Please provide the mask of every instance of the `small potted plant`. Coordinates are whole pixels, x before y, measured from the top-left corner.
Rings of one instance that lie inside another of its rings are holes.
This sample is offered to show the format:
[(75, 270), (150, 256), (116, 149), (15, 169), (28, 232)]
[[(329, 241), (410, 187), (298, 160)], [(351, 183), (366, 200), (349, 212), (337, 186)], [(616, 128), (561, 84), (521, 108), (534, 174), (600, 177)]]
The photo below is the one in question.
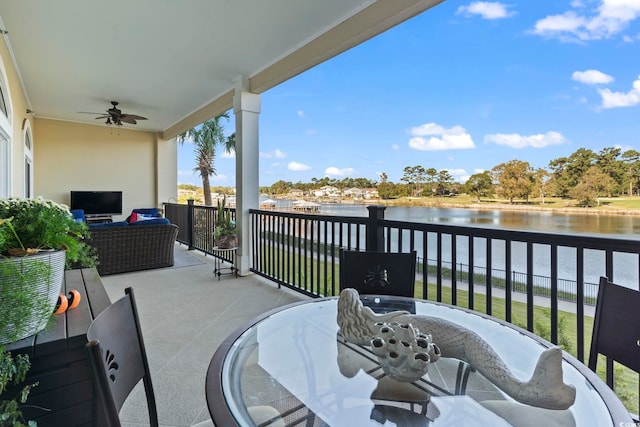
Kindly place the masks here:
[(223, 199), (219, 199), (217, 203), (216, 222), (214, 230), (214, 242), (216, 246), (223, 249), (235, 247), (237, 245), (236, 228), (236, 224), (234, 220), (232, 220), (231, 213), (226, 207), (226, 197), (223, 197)]
[(52, 315), (60, 293), (65, 268), (75, 263), (89, 267), (95, 263), (91, 247), (84, 242), (89, 232), (86, 224), (75, 221), (67, 207), (49, 200), (39, 199), (8, 198), (0, 200), (0, 344), (12, 342), (32, 335), (44, 329)]

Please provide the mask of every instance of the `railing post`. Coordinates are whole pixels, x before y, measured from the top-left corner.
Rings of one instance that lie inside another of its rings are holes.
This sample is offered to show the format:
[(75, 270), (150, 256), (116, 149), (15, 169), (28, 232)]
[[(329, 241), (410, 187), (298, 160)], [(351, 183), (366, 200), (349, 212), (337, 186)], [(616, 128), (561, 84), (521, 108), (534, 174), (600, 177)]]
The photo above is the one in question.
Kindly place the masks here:
[(188, 250), (193, 250), (196, 248), (193, 246), (194, 238), (193, 232), (194, 212), (194, 199), (188, 199), (187, 204), (188, 204), (187, 221)]
[(383, 227), (379, 225), (378, 221), (384, 219), (384, 212), (387, 206), (379, 205), (366, 206), (369, 212), (369, 219), (366, 228), (366, 251), (384, 251), (384, 232)]

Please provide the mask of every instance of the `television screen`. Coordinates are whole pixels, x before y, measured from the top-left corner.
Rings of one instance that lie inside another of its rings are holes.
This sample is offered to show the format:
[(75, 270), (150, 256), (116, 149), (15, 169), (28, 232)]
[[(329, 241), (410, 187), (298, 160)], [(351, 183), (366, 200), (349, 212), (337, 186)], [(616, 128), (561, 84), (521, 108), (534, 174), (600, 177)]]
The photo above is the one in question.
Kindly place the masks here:
[(100, 214), (109, 215), (117, 215), (122, 214), (122, 191), (71, 191), (70, 196), (70, 209), (83, 209), (86, 215), (96, 215)]

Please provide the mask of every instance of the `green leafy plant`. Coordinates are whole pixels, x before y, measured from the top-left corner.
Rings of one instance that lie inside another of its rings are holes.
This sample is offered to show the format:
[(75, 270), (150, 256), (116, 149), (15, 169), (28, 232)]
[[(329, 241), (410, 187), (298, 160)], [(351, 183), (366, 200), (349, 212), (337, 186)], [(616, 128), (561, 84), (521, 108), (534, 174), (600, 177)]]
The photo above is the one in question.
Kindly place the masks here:
[[(12, 342), (27, 336), (34, 329), (34, 323), (41, 329), (53, 315), (51, 295), (57, 295), (56, 284), (62, 283), (54, 280), (53, 265), (43, 260), (51, 257), (45, 251), (64, 250), (67, 268), (73, 265), (90, 266), (95, 264), (94, 250), (87, 244), (88, 230), (86, 224), (76, 222), (67, 207), (49, 200), (39, 199), (8, 198), (0, 200), (0, 308), (0, 342)], [(34, 421), (25, 422), (20, 407), (25, 403), (33, 384), (23, 385), (30, 364), (27, 356), (21, 355), (14, 356), (0, 348), (0, 393), (4, 393), (0, 405), (0, 426), (36, 426)], [(43, 292), (42, 283), (46, 284), (47, 291)]]
[(20, 405), (25, 403), (31, 390), (38, 383), (24, 385), (20, 385), (24, 382), (27, 373), (30, 367), (30, 362), (27, 355), (19, 355), (13, 356), (2, 347), (0, 345), (0, 395), (4, 395), (8, 388), (12, 386), (20, 386), (13, 398), (5, 400), (0, 400), (0, 425), (4, 426), (21, 427), (34, 427), (37, 425), (35, 421), (25, 421), (20, 408)]
[(235, 235), (236, 231), (236, 225), (235, 221), (231, 218), (231, 211), (226, 208), (226, 197), (217, 201), (216, 222), (214, 233), (214, 239), (216, 242), (221, 238), (225, 236)]
[(37, 253), (42, 250), (61, 249), (66, 251), (67, 266), (71, 266), (74, 262), (86, 267), (95, 265), (95, 256), (92, 248), (85, 243), (88, 236), (88, 228), (86, 224), (75, 221), (67, 207), (49, 200), (41, 199), (10, 198), (0, 200), (0, 256), (19, 256)]

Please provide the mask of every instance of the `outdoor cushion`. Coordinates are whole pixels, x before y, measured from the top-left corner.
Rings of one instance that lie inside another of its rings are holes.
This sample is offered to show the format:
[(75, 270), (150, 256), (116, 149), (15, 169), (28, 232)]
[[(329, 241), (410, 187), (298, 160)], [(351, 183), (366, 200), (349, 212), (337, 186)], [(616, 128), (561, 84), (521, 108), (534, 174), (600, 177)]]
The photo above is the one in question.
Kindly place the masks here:
[(89, 228), (98, 228), (111, 227), (126, 226), (129, 224), (125, 221), (119, 221), (115, 222), (109, 222), (97, 223), (89, 224)]
[(134, 212), (133, 212), (127, 220), (128, 223), (132, 223), (140, 221), (147, 220), (155, 218), (159, 218), (156, 216)]
[(159, 218), (162, 216), (158, 208), (136, 208), (132, 210), (131, 216), (127, 217), (125, 221), (129, 223), (133, 223), (139, 221), (139, 215), (150, 216), (150, 217)]
[(137, 209), (133, 209), (133, 213), (148, 215), (155, 217), (159, 217), (161, 216), (160, 212), (158, 208), (135, 208)]
[(150, 219), (129, 223), (129, 226), (142, 226), (160, 224), (170, 224), (170, 221), (166, 218), (153, 218), (151, 219)]
[(76, 222), (85, 222), (85, 216), (84, 209), (75, 209), (70, 211), (73, 217)]

